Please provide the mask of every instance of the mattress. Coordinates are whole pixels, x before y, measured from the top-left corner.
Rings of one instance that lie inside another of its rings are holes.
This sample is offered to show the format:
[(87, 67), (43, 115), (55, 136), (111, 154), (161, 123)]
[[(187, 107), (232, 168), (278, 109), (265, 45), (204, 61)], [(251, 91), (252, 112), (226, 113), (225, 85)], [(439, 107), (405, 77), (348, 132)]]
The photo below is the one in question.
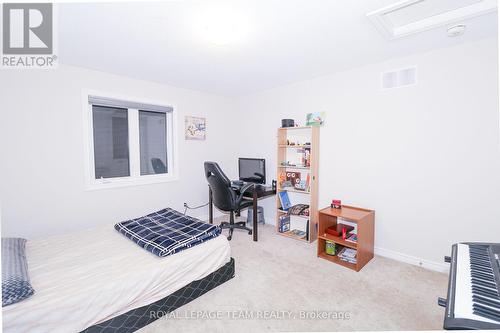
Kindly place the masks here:
[(30, 278), (35, 294), (27, 300), (2, 308), (4, 332), (78, 332), (88, 327), (120, 315), (128, 311), (157, 301), (169, 295), (193, 281), (204, 278), (230, 261), (230, 248), (227, 239), (220, 236), (201, 244), (171, 256), (160, 258), (144, 250), (113, 229), (113, 225), (106, 226), (68, 235), (56, 236), (27, 242), (26, 249)]

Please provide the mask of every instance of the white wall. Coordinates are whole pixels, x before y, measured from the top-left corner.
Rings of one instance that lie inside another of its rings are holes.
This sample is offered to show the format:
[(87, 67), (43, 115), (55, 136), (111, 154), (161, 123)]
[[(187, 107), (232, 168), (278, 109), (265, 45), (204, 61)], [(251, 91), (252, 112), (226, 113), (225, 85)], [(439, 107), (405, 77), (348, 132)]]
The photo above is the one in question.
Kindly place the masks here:
[[(267, 158), (268, 179), (276, 178), (276, 130), (282, 118), (292, 117), (303, 123), (307, 112), (327, 111), (326, 125), (321, 129), (320, 206), (327, 206), (332, 198), (340, 198), (347, 204), (376, 209), (376, 245), (380, 253), (412, 262), (421, 261), (435, 269), (454, 241), (497, 241), (500, 233), (500, 160), (497, 61), (497, 39), (486, 39), (478, 42), (393, 60), (282, 87), (235, 100), (68, 66), (53, 70), (1, 71), (0, 76), (0, 137), (1, 153), (0, 176), (0, 201), (2, 208), (2, 235), (32, 238), (57, 233), (68, 232), (134, 217), (168, 206), (181, 210), (184, 201), (194, 204), (206, 202), (207, 190), (201, 166), (204, 160), (217, 160), (232, 179), (237, 176), (237, 156)], [(178, 106), (180, 180), (175, 182), (93, 191), (84, 191), (84, 173), (82, 89), (102, 90), (118, 95), (163, 101)], [(418, 65), (419, 82), (417, 86), (386, 91), (380, 91), (380, 71)], [(182, 133), (184, 115), (207, 116), (207, 141), (185, 141)], [(268, 199), (262, 203), (272, 223), (274, 199)], [(206, 217), (207, 210), (203, 209), (190, 214)]]
[[(256, 124), (246, 131), (248, 155), (266, 158), (270, 166), (276, 165), (276, 130), (282, 118), (294, 118), (304, 125), (306, 112), (326, 111), (326, 124), (321, 130), (320, 155), (320, 206), (328, 206), (332, 198), (340, 198), (344, 203), (376, 210), (376, 245), (380, 253), (417, 263), (422, 260), (424, 265), (436, 267), (435, 263), (441, 263), (443, 255), (449, 254), (451, 244), (460, 241), (499, 241), (500, 229), (500, 160), (497, 65), (497, 39), (487, 39), (478, 42), (388, 61), (353, 70), (281, 87), (241, 99), (240, 107), (245, 113), (245, 123)], [(418, 85), (386, 91), (380, 90), (380, 72), (418, 65)], [(266, 216), (273, 213), (273, 201), (265, 204)], [(267, 169), (276, 179), (276, 170), (271, 167)]]
[[(169, 206), (182, 211), (182, 205), (185, 201), (192, 205), (207, 202), (207, 187), (203, 172), (203, 160), (216, 160), (227, 170), (238, 168), (236, 161), (229, 156), (233, 148), (226, 132), (233, 115), (230, 101), (221, 97), (113, 75), (61, 65), (57, 70), (5, 70), (0, 73), (0, 135), (1, 153), (0, 176), (0, 201), (2, 205), (2, 236), (18, 236), (33, 238), (52, 234), (68, 232), (139, 216)], [(84, 172), (85, 156), (84, 152), (82, 92), (85, 88), (128, 96), (132, 99), (162, 101), (167, 105), (176, 105), (178, 114), (179, 168), (180, 180), (175, 182), (91, 191), (84, 191)], [(207, 116), (207, 141), (184, 141), (184, 115)], [(189, 212), (197, 216), (207, 216), (207, 208)]]

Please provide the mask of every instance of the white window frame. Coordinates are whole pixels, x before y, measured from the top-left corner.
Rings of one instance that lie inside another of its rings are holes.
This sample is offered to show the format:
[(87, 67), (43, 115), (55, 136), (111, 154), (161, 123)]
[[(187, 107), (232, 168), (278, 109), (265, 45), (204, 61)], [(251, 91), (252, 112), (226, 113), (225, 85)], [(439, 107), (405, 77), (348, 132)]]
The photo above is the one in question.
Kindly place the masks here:
[[(177, 116), (176, 107), (171, 104), (164, 101), (158, 101), (146, 100), (143, 98), (132, 98), (129, 96), (121, 96), (116, 94), (91, 90), (84, 90), (82, 95), (83, 113), (84, 135), (85, 173), (85, 190), (91, 190), (104, 189), (169, 182), (178, 180), (177, 131)], [(138, 102), (146, 104), (167, 106), (172, 108), (173, 112), (166, 112), (167, 143), (167, 167), (168, 173), (162, 174), (140, 175), (140, 152), (139, 129), (139, 109), (133, 108), (128, 108), (128, 112), (129, 158), (130, 176), (99, 179), (95, 179), (95, 167), (94, 154), (92, 104), (88, 103), (89, 96), (96, 96), (114, 99), (130, 103)]]

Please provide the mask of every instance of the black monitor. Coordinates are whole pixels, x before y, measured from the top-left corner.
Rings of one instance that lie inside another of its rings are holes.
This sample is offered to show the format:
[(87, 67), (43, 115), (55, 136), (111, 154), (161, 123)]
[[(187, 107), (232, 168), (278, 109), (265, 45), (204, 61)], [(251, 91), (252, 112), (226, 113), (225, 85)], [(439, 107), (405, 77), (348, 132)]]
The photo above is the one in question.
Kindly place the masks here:
[(260, 184), (265, 184), (266, 182), (265, 159), (249, 158), (239, 158), (238, 162), (239, 164), (239, 180), (246, 182), (250, 182)]

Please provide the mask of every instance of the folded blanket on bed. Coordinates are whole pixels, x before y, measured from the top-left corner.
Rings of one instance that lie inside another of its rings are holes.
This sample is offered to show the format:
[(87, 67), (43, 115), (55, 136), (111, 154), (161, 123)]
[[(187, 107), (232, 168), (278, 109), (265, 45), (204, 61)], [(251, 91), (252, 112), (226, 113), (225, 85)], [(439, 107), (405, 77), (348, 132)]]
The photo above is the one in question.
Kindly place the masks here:
[(195, 218), (184, 215), (177, 211), (170, 208), (166, 208), (157, 212), (139, 218), (118, 223), (115, 225), (115, 229), (146, 250), (160, 257), (164, 257), (194, 246), (210, 239), (217, 237), (221, 232), (220, 227), (211, 224), (205, 223)]
[(1, 256), (2, 278), (2, 306), (6, 306), (18, 302), (27, 298), (34, 294), (34, 290), (31, 285), (29, 279), (27, 262), (25, 245), (27, 240), (20, 238), (1, 238)]

